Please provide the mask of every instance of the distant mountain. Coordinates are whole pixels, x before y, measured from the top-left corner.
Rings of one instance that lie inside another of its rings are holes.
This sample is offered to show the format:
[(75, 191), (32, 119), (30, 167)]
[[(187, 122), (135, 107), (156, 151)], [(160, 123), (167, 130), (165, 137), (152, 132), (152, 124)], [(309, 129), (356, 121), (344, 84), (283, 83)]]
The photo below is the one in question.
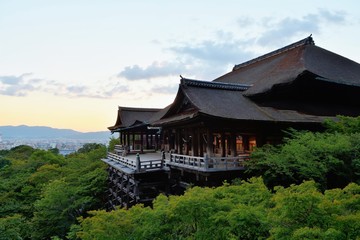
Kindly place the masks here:
[(39, 126), (31, 126), (21, 125), (19, 126), (0, 126), (0, 133), (3, 139), (76, 139), (80, 139), (84, 140), (91, 139), (101, 139), (108, 140), (111, 136), (110, 131), (88, 132), (84, 133), (69, 129), (58, 129), (49, 127)]

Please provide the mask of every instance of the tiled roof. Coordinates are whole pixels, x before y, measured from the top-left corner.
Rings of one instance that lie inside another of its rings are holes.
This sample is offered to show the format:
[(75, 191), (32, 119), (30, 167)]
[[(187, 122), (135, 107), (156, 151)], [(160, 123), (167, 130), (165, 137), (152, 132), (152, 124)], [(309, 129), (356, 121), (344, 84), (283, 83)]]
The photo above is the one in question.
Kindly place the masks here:
[(109, 130), (114, 131), (119, 130), (117, 129), (129, 127), (135, 125), (139, 125), (140, 123), (147, 124), (149, 119), (150, 119), (157, 113), (163, 109), (151, 108), (137, 108), (123, 107), (119, 106), (118, 111), (117, 119), (115, 124), (113, 125), (115, 126), (108, 127)]
[(235, 83), (252, 85), (245, 93), (246, 96), (254, 96), (272, 91), (273, 88), (278, 85), (290, 84), (296, 80), (300, 76), (306, 72), (314, 75), (320, 77), (319, 79), (325, 80), (338, 84), (342, 84), (354, 86), (360, 86), (360, 64), (334, 53), (316, 46), (315, 46), (311, 36), (300, 41), (241, 64), (235, 66), (232, 71), (214, 80), (214, 82)]

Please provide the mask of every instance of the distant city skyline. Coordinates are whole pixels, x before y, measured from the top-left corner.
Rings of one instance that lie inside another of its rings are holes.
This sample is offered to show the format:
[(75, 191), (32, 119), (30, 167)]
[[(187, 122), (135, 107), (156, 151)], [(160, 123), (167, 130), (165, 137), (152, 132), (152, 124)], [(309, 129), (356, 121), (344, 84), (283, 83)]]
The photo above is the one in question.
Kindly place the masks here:
[(243, 62), (304, 38), (312, 34), (316, 45), (360, 63), (360, 50), (358, 43), (360, 32), (360, 2), (355, 0), (343, 1), (330, 0), (325, 2), (305, 0), (301, 2), (275, 0), (245, 1), (230, 0), (220, 1), (190, 0), (174, 1), (157, 0), (153, 1), (117, 1), (113, 0), (99, 1), (77, 1), (15, 0), (13, 1), (0, 1), (0, 126), (11, 125), (47, 126), (56, 128), (71, 129), (83, 132), (105, 131), (115, 123), (118, 106), (163, 108), (173, 101), (179, 84), (180, 74), (189, 78), (204, 80), (211, 80), (231, 70), (234, 65)]

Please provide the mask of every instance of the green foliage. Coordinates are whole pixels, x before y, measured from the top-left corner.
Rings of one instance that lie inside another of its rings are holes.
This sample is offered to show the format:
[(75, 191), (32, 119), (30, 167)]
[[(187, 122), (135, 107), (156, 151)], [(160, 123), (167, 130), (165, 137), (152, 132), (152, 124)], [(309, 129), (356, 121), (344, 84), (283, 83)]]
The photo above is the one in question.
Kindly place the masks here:
[(343, 187), (352, 182), (360, 183), (360, 133), (357, 128), (360, 121), (360, 118), (348, 118), (342, 117), (340, 122), (327, 122), (327, 126), (331, 127), (328, 132), (323, 133), (303, 132), (291, 131), (291, 137), (287, 139), (283, 145), (277, 146), (272, 146), (268, 145), (256, 149), (251, 156), (251, 160), (247, 163), (249, 174), (263, 176), (266, 186), (273, 187), (278, 185), (287, 186), (294, 184), (299, 184), (305, 180), (315, 180), (321, 187), (324, 190), (328, 188)]
[(336, 132), (348, 134), (355, 133), (359, 133), (360, 131), (360, 116), (356, 117), (351, 117), (341, 116), (336, 117), (340, 120), (336, 121), (330, 120), (325, 120), (324, 125), (327, 129), (327, 131), (332, 133)]
[[(195, 187), (190, 189), (182, 196), (173, 196), (167, 197), (163, 195), (158, 196), (154, 202), (153, 208), (145, 208), (140, 205), (135, 206), (128, 210), (121, 209), (107, 213), (103, 211), (91, 211), (91, 217), (81, 219), (81, 225), (73, 229), (70, 235), (75, 239), (75, 235), (83, 239), (203, 239), (262, 239), (268, 235), (269, 225), (266, 221), (266, 212), (262, 211), (264, 206), (268, 205), (271, 198), (271, 194), (260, 179), (251, 179), (250, 182), (244, 182), (240, 185), (227, 185), (217, 188), (205, 188)], [(254, 194), (254, 200), (249, 196)]]
[(101, 209), (104, 205), (104, 197), (107, 175), (104, 164), (99, 160), (106, 155), (106, 149), (104, 145), (92, 146), (82, 153), (75, 153), (68, 157), (63, 156), (52, 150), (46, 151), (33, 149), (27, 146), (19, 146), (7, 152), (1, 152), (1, 159), (6, 160), (7, 164), (0, 169), (0, 239), (45, 239), (61, 237), (65, 237), (71, 225), (77, 222), (76, 218), (82, 215), (86, 217), (86, 212), (93, 209)]
[(24, 219), (21, 215), (17, 214), (14, 215), (1, 218), (0, 219), (0, 240), (17, 239), (23, 239), (23, 237), (28, 237), (26, 233), (27, 228), (25, 224), (24, 223)]
[[(102, 210), (105, 200), (104, 194), (107, 180), (106, 166), (99, 159), (105, 157), (107, 148), (100, 144), (87, 144), (77, 152), (64, 157), (58, 154), (56, 150), (45, 151), (33, 149), (27, 146), (20, 146), (9, 151), (0, 151), (0, 239), (169, 239), (357, 239), (360, 234), (360, 157), (360, 144), (359, 119), (340, 117), (339, 122), (327, 122), (328, 130), (324, 133), (317, 133), (292, 131), (290, 136), (281, 147), (267, 146), (257, 149), (253, 154), (249, 163), (249, 172), (263, 178), (252, 178), (247, 181), (234, 181), (233, 185), (226, 183), (222, 187), (212, 188), (193, 187), (188, 189), (183, 196), (158, 196), (153, 203), (153, 208), (137, 205), (128, 210), (120, 209), (110, 212)], [(110, 145), (114, 145), (118, 140), (112, 139)]]
[(115, 145), (119, 144), (120, 142), (119, 138), (117, 138), (111, 137), (109, 142), (108, 151), (110, 152), (114, 151), (115, 147)]
[(137, 205), (128, 210), (120, 209), (111, 212), (99, 211), (92, 211), (89, 218), (80, 218), (80, 225), (74, 225), (68, 236), (71, 239), (207, 239), (332, 239), (355, 239), (359, 236), (360, 226), (359, 218), (360, 214), (360, 186), (353, 183), (342, 189), (332, 189), (323, 193), (318, 190), (317, 185), (314, 181), (308, 181), (298, 185), (293, 185), (287, 188), (277, 187), (274, 192), (270, 192), (264, 184), (261, 178), (252, 178), (247, 182), (243, 181), (239, 184), (233, 185), (226, 184), (217, 188), (205, 188), (195, 187), (187, 190), (183, 196), (172, 196), (168, 197), (161, 195), (156, 198), (152, 208)]
[(87, 143), (85, 144), (76, 152), (81, 153), (88, 153), (94, 150), (100, 149), (105, 147), (104, 146), (103, 144), (95, 143)]
[(10, 152), (6, 155), (8, 158), (20, 160), (26, 159), (36, 150), (31, 147), (26, 145), (22, 145), (12, 148)]
[(102, 144), (101, 147), (95, 148), (86, 154), (82, 153), (73, 155), (67, 159), (67, 165), (62, 168), (62, 177), (48, 183), (42, 192), (41, 198), (35, 202), (35, 207), (34, 216), (32, 220), (32, 225), (34, 230), (32, 236), (33, 239), (42, 239), (51, 236), (56, 236), (65, 237), (71, 225), (75, 223), (77, 217), (85, 215), (87, 211), (104, 207), (103, 196), (106, 186), (107, 174), (105, 170), (105, 166), (99, 159), (104, 156), (106, 149)]

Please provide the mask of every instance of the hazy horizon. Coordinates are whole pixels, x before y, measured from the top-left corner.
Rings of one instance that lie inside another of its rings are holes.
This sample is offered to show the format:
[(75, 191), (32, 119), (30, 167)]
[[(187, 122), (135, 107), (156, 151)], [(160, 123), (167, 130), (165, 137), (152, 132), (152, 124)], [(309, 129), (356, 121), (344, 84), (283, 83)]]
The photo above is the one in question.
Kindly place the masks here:
[[(79, 131), (75, 129), (69, 128), (59, 128), (50, 126), (40, 125), (31, 125), (21, 124), (19, 125), (0, 125), (0, 127), (30, 127), (38, 128), (36, 127), (41, 127), (53, 129), (60, 130), (70, 130), (75, 131), (81, 133), (85, 133), (102, 132), (110, 132), (106, 127), (104, 130), (96, 131)], [(1, 135), (1, 131), (0, 133)]]

